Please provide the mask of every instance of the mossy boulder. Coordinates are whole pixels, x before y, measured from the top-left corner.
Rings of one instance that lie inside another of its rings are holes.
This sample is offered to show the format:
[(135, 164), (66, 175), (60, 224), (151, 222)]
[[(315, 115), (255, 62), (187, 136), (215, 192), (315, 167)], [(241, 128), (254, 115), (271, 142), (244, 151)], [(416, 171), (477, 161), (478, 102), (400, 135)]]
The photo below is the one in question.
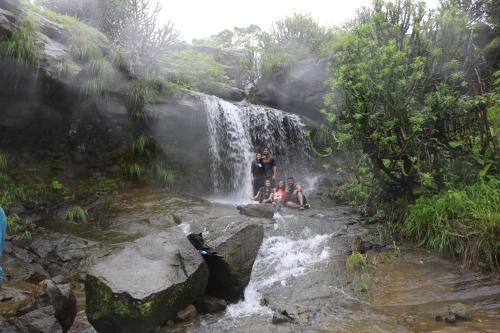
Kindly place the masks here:
[(204, 293), (208, 280), (208, 268), (202, 258), (192, 246), (178, 227), (173, 227), (162, 232), (141, 238), (130, 244), (120, 251), (109, 256), (90, 268), (85, 282), (86, 296), (86, 313), (89, 320), (98, 332), (152, 332), (158, 327), (175, 317), (176, 313), (197, 300)]

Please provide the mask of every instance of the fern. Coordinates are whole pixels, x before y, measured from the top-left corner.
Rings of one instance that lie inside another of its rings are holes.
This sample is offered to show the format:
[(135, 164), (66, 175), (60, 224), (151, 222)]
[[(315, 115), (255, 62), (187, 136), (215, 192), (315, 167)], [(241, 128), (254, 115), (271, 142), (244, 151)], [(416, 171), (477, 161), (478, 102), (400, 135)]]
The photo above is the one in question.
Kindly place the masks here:
[(156, 177), (162, 186), (169, 188), (173, 187), (175, 183), (175, 173), (170, 169), (166, 168), (163, 164), (163, 163), (159, 162), (156, 166)]

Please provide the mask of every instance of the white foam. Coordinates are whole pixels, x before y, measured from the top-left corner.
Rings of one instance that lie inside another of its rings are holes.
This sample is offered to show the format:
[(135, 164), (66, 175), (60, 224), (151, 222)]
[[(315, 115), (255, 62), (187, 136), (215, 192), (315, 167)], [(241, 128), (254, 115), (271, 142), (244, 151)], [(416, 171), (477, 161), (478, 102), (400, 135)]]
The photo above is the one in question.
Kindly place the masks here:
[(226, 313), (231, 318), (254, 315), (272, 315), (272, 310), (265, 306), (261, 305), (262, 296), (260, 292), (263, 288), (269, 287), (276, 283), (284, 287), (288, 286), (293, 279), (306, 273), (317, 264), (327, 260), (329, 256), (329, 248), (325, 245), (332, 235), (312, 235), (309, 229), (306, 227), (300, 239), (293, 239), (282, 236), (275, 236), (264, 239), (257, 258), (253, 267), (251, 280), (245, 291), (245, 299), (239, 303), (229, 306)]

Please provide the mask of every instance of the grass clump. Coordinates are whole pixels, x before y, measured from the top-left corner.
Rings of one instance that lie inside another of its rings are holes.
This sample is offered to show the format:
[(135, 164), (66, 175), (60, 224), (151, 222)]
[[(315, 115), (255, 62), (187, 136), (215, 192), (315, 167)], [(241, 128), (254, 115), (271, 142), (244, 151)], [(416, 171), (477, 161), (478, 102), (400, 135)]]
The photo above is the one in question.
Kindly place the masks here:
[(4, 171), (7, 167), (8, 160), (7, 159), (6, 155), (5, 155), (1, 153), (0, 154), (0, 171)]
[(366, 257), (361, 254), (361, 253), (357, 251), (353, 251), (351, 255), (347, 258), (346, 265), (349, 269), (363, 268), (367, 266), (367, 262)]
[(13, 235), (15, 240), (26, 240), (31, 239), (31, 233), (28, 229), (28, 225), (23, 224), (20, 217), (16, 214), (12, 214), (7, 217), (8, 229), (9, 234)]
[(151, 140), (148, 136), (142, 135), (140, 135), (132, 142), (131, 147), (133, 153), (137, 155), (144, 155), (147, 150), (147, 147), (151, 144), (152, 144)]
[(88, 220), (88, 214), (87, 210), (81, 207), (77, 206), (67, 210), (65, 215), (66, 219), (67, 220), (72, 223), (77, 222), (87, 222)]
[(156, 166), (156, 178), (163, 187), (171, 188), (174, 186), (176, 178), (175, 177), (175, 173), (170, 169), (169, 169), (162, 164), (164, 163), (159, 162)]
[(142, 166), (137, 163), (134, 163), (129, 166), (128, 174), (131, 179), (139, 180), (142, 178), (144, 171)]
[(56, 75), (58, 78), (63, 79), (72, 80), (74, 75), (73, 74), (71, 70), (71, 62), (67, 59), (63, 61), (58, 63), (54, 66), (54, 70)]
[(38, 27), (34, 19), (30, 16), (26, 14), (22, 14), (18, 18), (17, 26), (14, 30), (11, 37), (0, 42), (0, 57), (11, 58), (16, 64), (25, 68), (29, 68), (38, 69), (40, 62), (42, 50), (42, 45), (38, 40)]
[(404, 219), (403, 230), (404, 235), (415, 239), (419, 246), (423, 246), (441, 251), (447, 251), (463, 259), (465, 266), (477, 265), (481, 267), (498, 271), (500, 270), (500, 179), (492, 178), (488, 181), (482, 182), (467, 186), (462, 189), (448, 191), (438, 195), (421, 197), (413, 204), (408, 207), (408, 211)]

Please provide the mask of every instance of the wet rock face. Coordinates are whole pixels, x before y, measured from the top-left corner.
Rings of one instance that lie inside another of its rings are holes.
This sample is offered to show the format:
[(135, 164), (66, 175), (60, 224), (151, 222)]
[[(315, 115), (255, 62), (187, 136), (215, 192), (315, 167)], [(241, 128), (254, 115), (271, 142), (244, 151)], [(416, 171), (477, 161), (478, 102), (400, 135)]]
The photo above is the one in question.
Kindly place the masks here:
[(4, 321), (0, 322), (0, 332), (4, 333), (62, 333), (63, 329), (55, 316), (55, 309), (51, 306), (41, 308), (37, 309), (15, 319), (9, 322)]
[(208, 279), (208, 268), (202, 258), (192, 246), (178, 227), (172, 227), (163, 232), (144, 237), (126, 246), (120, 251), (102, 259), (99, 263), (90, 268), (85, 282), (86, 296), (86, 311), (88, 319), (98, 332), (152, 332), (157, 327), (174, 318), (177, 312), (183, 309), (204, 294)]

